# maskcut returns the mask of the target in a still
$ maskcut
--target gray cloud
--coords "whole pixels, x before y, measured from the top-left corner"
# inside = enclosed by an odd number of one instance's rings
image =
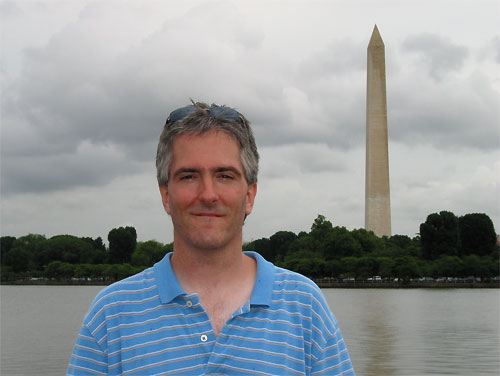
[[[438,81],[441,80],[451,72],[459,70],[463,67],[465,60],[468,55],[468,51],[466,47],[457,45],[452,42],[448,39],[437,35],[429,34],[420,34],[407,37],[402,45],[402,51],[413,53],[417,56],[418,61],[427,69],[431,77]]]
[[[279,146],[267,147],[261,147],[260,153],[262,159],[260,175],[268,179],[285,178],[289,176],[297,176],[299,175],[310,176],[314,174],[334,174],[346,172],[347,164],[346,155],[342,152],[329,147],[327,144],[318,142],[312,143],[303,142]]]
[[[361,72],[363,74],[365,73],[366,63],[366,50],[367,46],[357,41],[349,39],[339,39],[328,44],[320,51],[311,55],[305,59],[299,68],[297,79],[302,82],[312,80],[323,80],[329,76],[339,76],[350,75]]]
[[[36,158],[23,156],[10,157],[8,164],[2,164],[0,183],[2,195],[7,195],[34,192],[43,192],[67,190],[74,187],[85,186],[101,186],[119,176],[135,174],[144,169],[144,165],[136,161],[128,159],[123,151],[111,145],[97,145],[87,142],[82,142],[74,153],[40,156]]]
[[[468,77],[437,86],[432,82],[417,74],[412,77],[419,83],[413,83],[413,91],[409,90],[409,86],[403,81],[398,85],[394,85],[389,102],[389,132],[391,139],[410,144],[419,143],[430,144],[438,148],[453,149],[475,149],[479,150],[494,149],[498,147],[499,104],[492,84],[482,73],[474,72]]]
[[[492,61],[498,65],[500,65],[500,36],[495,36],[479,50],[477,57],[478,61],[488,60]]]
[[[500,64],[500,37],[497,36],[493,38],[491,42],[492,48],[494,52],[494,58],[496,63],[499,64]]]
[[[5,1],[0,2],[0,17],[9,17],[20,16],[22,13],[22,11],[18,5],[13,1],[9,1],[5,0]]]

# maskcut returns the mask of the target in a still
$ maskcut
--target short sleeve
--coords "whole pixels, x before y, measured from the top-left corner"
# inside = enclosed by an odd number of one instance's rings
[[[78,335],[69,364],[67,375],[108,375],[107,355],[100,346],[96,339],[85,325],[83,325]]]
[[[353,376],[355,375],[349,355],[341,333],[339,328],[337,327],[332,335],[329,335],[321,348],[316,348],[313,359],[311,372],[311,376],[322,375],[348,376]]]

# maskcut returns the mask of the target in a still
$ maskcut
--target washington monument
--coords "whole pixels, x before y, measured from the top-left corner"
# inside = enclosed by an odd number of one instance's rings
[[[388,147],[387,110],[386,93],[385,54],[385,48],[376,24],[367,49],[367,88],[366,111],[366,158],[365,203],[365,229],[373,232],[378,236],[391,236],[391,222],[390,197]]]

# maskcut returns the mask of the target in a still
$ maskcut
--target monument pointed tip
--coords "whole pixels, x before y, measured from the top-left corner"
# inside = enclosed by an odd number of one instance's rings
[[[369,47],[378,45],[378,46],[382,45],[383,46],[384,44],[379,32],[377,25],[375,24],[372,34],[369,44]]]

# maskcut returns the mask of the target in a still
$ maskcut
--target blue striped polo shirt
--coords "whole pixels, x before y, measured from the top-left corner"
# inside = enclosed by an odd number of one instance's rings
[[[98,294],[85,317],[73,351],[68,370],[68,375],[294,375],[355,375],[342,335],[321,291],[312,281],[301,275],[275,266],[256,253],[245,253],[257,261],[257,275],[250,301],[235,312],[222,329],[219,336],[215,337],[208,315],[200,304],[197,294],[186,294],[181,287],[171,267],[171,252],[151,268],[107,287]]]

